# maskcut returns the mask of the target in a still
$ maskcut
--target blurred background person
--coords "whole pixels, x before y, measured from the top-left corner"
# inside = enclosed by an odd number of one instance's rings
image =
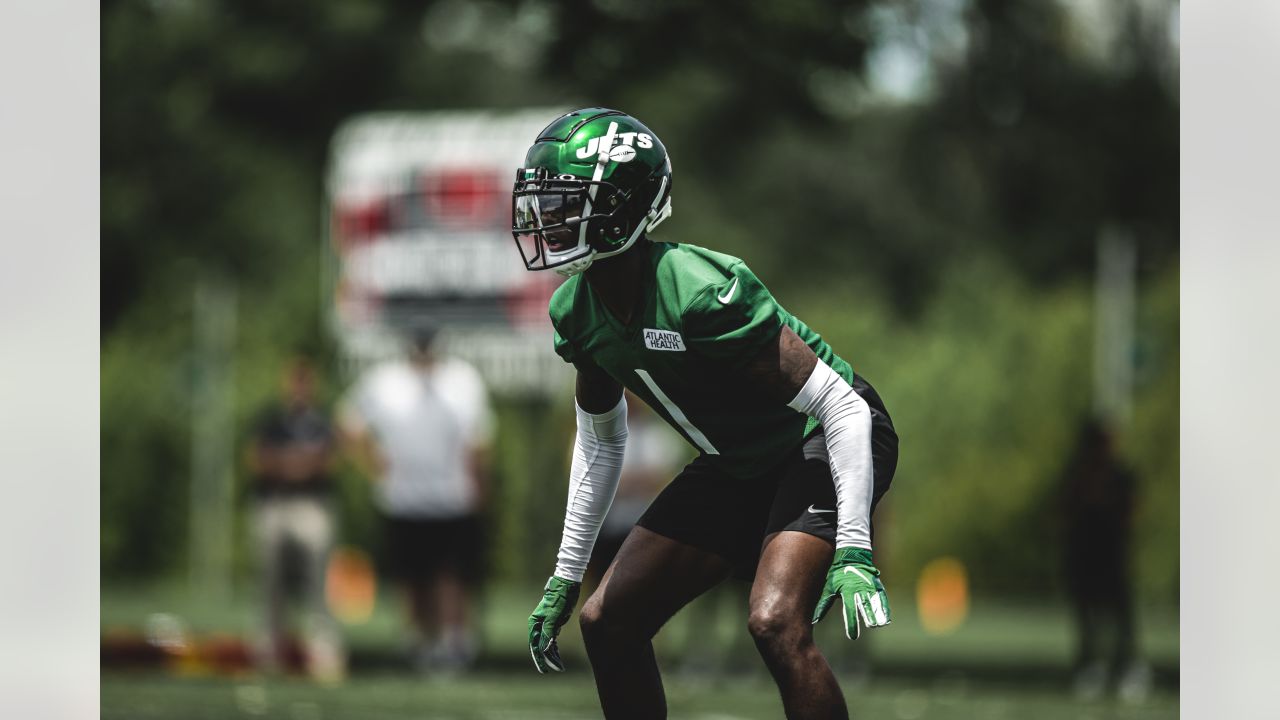
[[[481,512],[487,496],[487,470],[493,423],[487,390],[477,370],[459,359],[442,357],[434,351],[435,327],[422,327],[410,334],[408,358],[376,365],[359,378],[343,402],[340,423],[355,460],[375,483],[376,502],[385,527],[385,548],[391,572],[403,586],[412,633],[411,648],[415,665],[422,671],[455,671],[470,666],[479,652],[471,615],[476,588],[482,580],[485,538]]]
[[[1138,655],[1130,560],[1135,497],[1135,473],[1117,456],[1111,431],[1098,420],[1085,421],[1063,474],[1061,506],[1066,516],[1064,565],[1066,585],[1073,606],[1077,641],[1073,685],[1078,698],[1090,700],[1100,696],[1112,683],[1122,698],[1135,702],[1144,699],[1151,685],[1151,671]]]
[[[260,666],[270,671],[284,665],[288,641],[286,610],[289,590],[296,590],[304,610],[304,662],[309,673],[322,680],[338,680],[345,674],[345,656],[340,629],[328,611],[325,596],[325,573],[335,534],[335,523],[331,508],[333,484],[331,474],[334,457],[334,433],[328,413],[316,401],[316,371],[309,358],[299,355],[289,362],[282,376],[281,397],[262,410],[254,427],[247,462],[251,476],[252,524],[257,549],[265,628],[256,649]]]

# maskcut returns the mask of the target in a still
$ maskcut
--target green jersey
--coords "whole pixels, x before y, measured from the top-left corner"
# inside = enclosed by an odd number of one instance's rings
[[[698,449],[721,464],[732,476],[751,477],[772,468],[803,440],[816,423],[761,388],[746,383],[743,369],[788,326],[828,365],[853,385],[854,371],[819,335],[780,305],[741,259],[692,245],[654,242],[649,248],[652,271],[646,278],[641,304],[628,325],[619,321],[604,305],[581,275],[571,277],[555,292],[550,303],[556,353],[580,369],[600,368],[642,399]]]

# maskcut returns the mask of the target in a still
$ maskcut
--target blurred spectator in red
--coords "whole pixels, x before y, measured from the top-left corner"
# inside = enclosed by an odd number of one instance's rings
[[[1084,424],[1064,472],[1062,505],[1066,515],[1064,566],[1068,590],[1073,604],[1077,635],[1077,653],[1074,669],[1074,689],[1078,697],[1089,700],[1098,698],[1112,683],[1122,698],[1138,702],[1149,692],[1151,671],[1136,653],[1136,628],[1129,557],[1135,501],[1135,475],[1116,454],[1111,431],[1100,422],[1092,419]],[[1102,648],[1108,628],[1111,636],[1110,648]]]
[[[287,631],[285,613],[292,578],[306,612],[304,651],[308,672],[321,680],[338,680],[345,674],[345,654],[339,627],[326,608],[325,572],[335,533],[331,507],[332,481],[330,472],[334,457],[334,435],[329,417],[316,401],[316,371],[308,359],[300,356],[289,362],[282,379],[282,398],[263,409],[256,421],[247,460],[251,476],[252,524],[258,551],[266,630],[256,650],[261,666],[272,671],[282,664]]]
[[[377,506],[383,516],[390,571],[405,588],[415,664],[423,671],[464,669],[473,662],[478,651],[470,612],[475,591],[482,578],[485,538],[481,514],[487,495],[486,480],[493,421],[487,391],[477,370],[461,360],[439,356],[433,349],[434,329],[426,328],[412,334],[408,358],[379,364],[360,377],[342,403],[341,426],[356,461],[375,482]]]

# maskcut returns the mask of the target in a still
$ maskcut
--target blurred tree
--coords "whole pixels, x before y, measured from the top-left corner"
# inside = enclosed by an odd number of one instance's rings
[[[711,212],[754,230],[743,242],[827,256],[844,241],[870,243],[874,250],[825,268],[834,273],[853,267],[888,284],[904,307],[918,307],[950,260],[984,245],[1004,253],[1039,280],[1089,272],[1093,241],[1101,225],[1115,222],[1136,231],[1146,261],[1156,265],[1176,251],[1177,129],[1176,100],[1162,81],[1158,49],[1133,8],[1121,32],[1129,61],[1111,66],[1088,62],[1074,46],[1063,4],[1049,0],[981,0],[968,8],[963,61],[939,62],[931,101],[837,119],[824,107],[817,79],[836,77],[857,86],[870,43],[866,18],[878,8],[868,2],[751,2],[730,10],[708,2],[497,3],[294,3],[242,0],[202,3],[114,0],[104,5],[103,122],[103,323],[106,329],[152,284],[169,276],[173,259],[194,256],[202,266],[265,280],[292,255],[314,249],[320,176],[332,130],[352,113],[379,108],[586,102],[623,106],[657,126],[681,162],[681,182],[719,188]],[[510,59],[480,39],[495,23],[512,42],[537,37],[533,52]],[[794,199],[806,203],[804,214],[776,212]]]
[[[422,11],[418,3],[337,3],[307,4],[237,0],[208,3],[111,0],[103,4],[103,199],[103,245],[102,323],[106,331],[150,288],[171,281],[182,287],[190,278],[173,279],[175,260],[191,258],[203,269],[234,274],[250,282],[265,282],[290,264],[290,256],[315,251],[318,223],[318,197],[327,141],[339,122],[352,113],[396,98],[403,61],[420,43],[417,20]]]
[[[1178,186],[1178,118],[1176,101],[1161,84],[1157,49],[1132,17],[1138,4],[1128,2],[1130,21],[1121,29],[1122,41],[1132,51],[1136,61],[1128,65],[1095,66],[1074,49],[1063,3],[1048,1],[981,0],[975,4],[969,23],[972,41],[967,61],[942,78],[940,97],[925,110],[906,147],[917,152],[913,159],[923,181],[934,152],[949,147],[971,153],[985,182],[992,244],[1038,281],[1090,273],[1094,265],[1094,244],[1100,228],[1113,222],[1134,230],[1141,242],[1141,256],[1154,268],[1176,254],[1178,239]]]

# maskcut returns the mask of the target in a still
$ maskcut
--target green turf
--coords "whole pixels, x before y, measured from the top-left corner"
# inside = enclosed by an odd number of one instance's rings
[[[867,652],[879,664],[971,667],[977,665],[1066,666],[1073,647],[1070,620],[1064,605],[1028,605],[977,599],[967,621],[953,633],[937,637],[924,632],[907,597],[894,598],[894,622],[890,627],[872,632],[870,640],[851,650],[842,638],[838,613],[834,613],[818,627],[818,642],[833,655]],[[247,637],[257,632],[256,616],[250,593],[240,593],[228,601],[215,600],[176,586],[103,588],[100,620],[104,631],[144,627],[148,617],[160,612],[176,615],[193,631],[232,633]],[[683,611],[661,632],[656,642],[660,657],[674,662],[690,645],[739,643],[739,650],[751,651],[745,632],[745,599],[725,593],[701,599]],[[514,661],[524,659],[527,616],[541,593],[538,587],[492,587],[485,597],[480,614],[487,655]],[[396,651],[404,646],[400,608],[394,595],[384,593],[371,620],[343,629],[354,649],[375,652]],[[1178,663],[1178,619],[1176,611],[1147,609],[1140,611],[1140,641],[1144,656],[1161,668],[1176,670]],[[566,625],[560,644],[569,660],[580,662],[582,651],[576,622]],[[691,643],[689,636],[692,628],[698,631]]]
[[[480,673],[445,680],[416,677],[403,669],[403,633],[395,598],[385,596],[370,621],[345,628],[353,653],[353,677],[342,687],[324,688],[299,680],[170,676],[157,669],[127,673],[105,666],[102,683],[102,719],[286,718],[290,720],[430,718],[598,718],[599,711],[576,624],[569,623],[562,637],[569,673],[552,677],[538,676],[528,661],[524,625],[538,588],[507,588],[489,592],[481,616],[486,642]],[[1129,707],[1110,702],[1077,704],[1063,691],[1071,645],[1070,623],[1064,608],[978,601],[968,621],[954,633],[939,637],[924,633],[909,603],[896,602],[894,624],[855,644],[841,638],[835,617],[819,626],[819,642],[838,670],[854,717],[898,719],[1118,720],[1177,717],[1178,634],[1176,613],[1143,612],[1142,643],[1146,656],[1157,665],[1157,691],[1143,706]],[[742,602],[727,594],[718,609],[705,603],[691,607],[661,632],[655,644],[666,678],[672,718],[781,718],[781,705],[743,630]],[[250,637],[255,631],[253,604],[246,593],[221,603],[178,588],[103,588],[102,623],[104,630],[144,627],[151,613],[171,613],[197,634],[218,632]],[[870,664],[873,680],[858,682],[855,669]],[[701,662],[702,674],[683,672]],[[736,652],[724,650],[736,640]]]
[[[555,677],[520,674],[486,674],[447,679],[421,679],[405,675],[379,675],[357,679],[338,687],[318,687],[302,681],[263,681],[250,679],[171,678],[155,675],[104,674],[102,681],[102,719],[107,720],[271,718],[286,720],[391,720],[428,718],[542,720],[600,717],[589,675],[584,669]],[[845,688],[854,718],[1025,720],[1151,720],[1177,717],[1177,696],[1159,695],[1136,707],[1113,702],[1078,703],[1059,693],[975,688],[961,683],[875,683],[856,690]],[[781,705],[768,681],[734,680],[711,685],[669,678],[667,692],[671,717],[716,720],[782,717]]]

